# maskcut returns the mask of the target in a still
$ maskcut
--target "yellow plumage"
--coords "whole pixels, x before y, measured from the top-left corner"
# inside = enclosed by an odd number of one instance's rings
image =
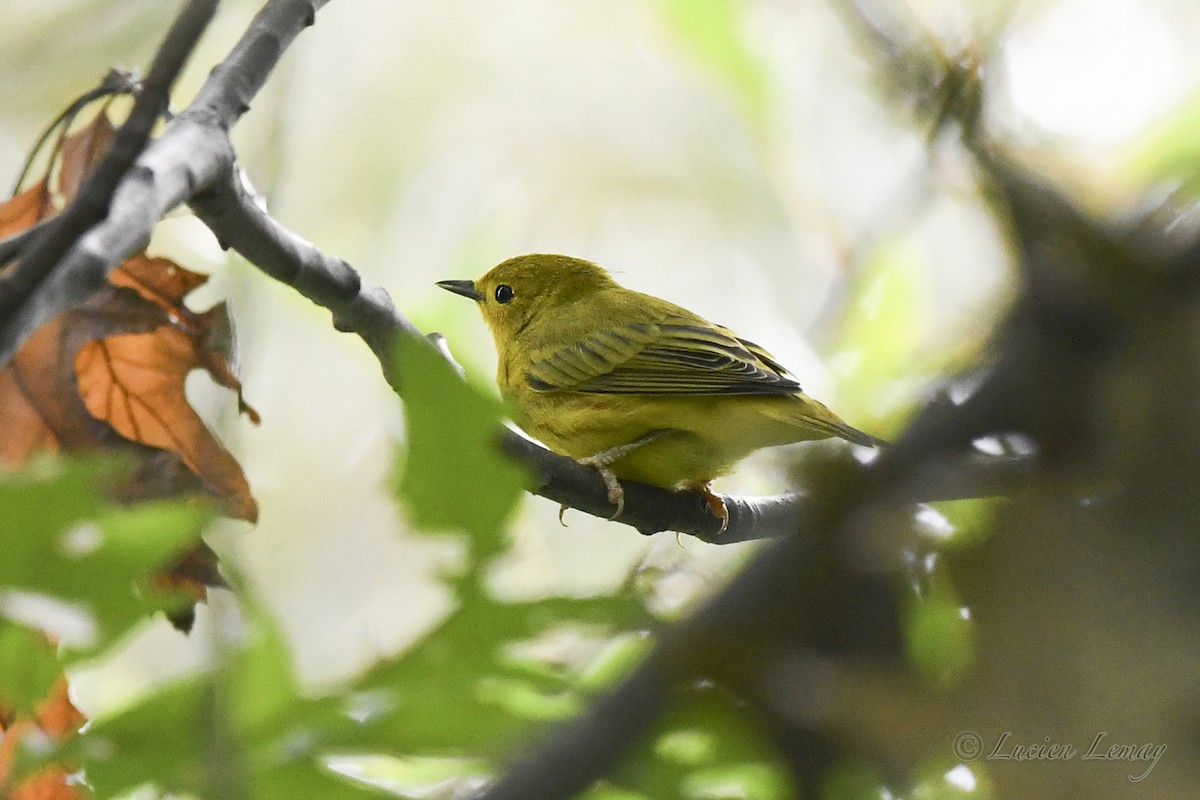
[[[707,483],[758,448],[836,436],[864,446],[880,441],[846,424],[822,404],[803,394],[797,381],[767,351],[673,303],[619,286],[605,270],[589,262],[562,255],[523,255],[501,263],[477,281],[443,281],[438,285],[476,300],[495,339],[499,358],[497,381],[518,426],[556,451],[599,467],[610,488],[610,497],[620,506],[620,491],[611,475],[669,488],[694,487],[707,489]]]

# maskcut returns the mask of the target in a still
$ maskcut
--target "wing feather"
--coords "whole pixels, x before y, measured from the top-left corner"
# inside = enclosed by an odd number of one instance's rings
[[[670,316],[657,323],[632,323],[595,332],[569,346],[533,353],[527,381],[534,390],[605,394],[727,395],[793,394],[801,389],[797,381],[764,349],[735,335],[727,329],[680,316]]]

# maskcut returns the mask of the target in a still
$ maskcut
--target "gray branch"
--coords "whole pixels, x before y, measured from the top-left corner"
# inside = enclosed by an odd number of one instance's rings
[[[103,163],[91,180],[112,182],[111,201],[96,214],[94,200],[82,200],[87,211],[65,211],[58,219],[76,219],[75,213],[87,216],[36,241],[35,247],[53,248],[47,256],[25,253],[23,278],[0,303],[0,365],[7,364],[22,342],[45,322],[90,296],[124,260],[145,247],[158,220],[233,169],[234,157],[226,132],[246,110],[291,41],[312,22],[316,11],[328,0],[273,0],[261,10],[228,59],[211,74],[195,101],[167,125],[161,137],[143,150],[137,145],[131,165],[117,161],[109,168]],[[160,73],[167,84],[191,48],[182,49],[184,34],[198,35],[197,20],[214,3],[196,1],[184,13],[165,41],[146,81]],[[155,94],[145,104],[155,112],[151,124],[165,106],[165,94]],[[114,146],[112,158],[128,159],[129,148]],[[79,198],[93,198],[86,185]],[[140,127],[149,111],[136,117]]]

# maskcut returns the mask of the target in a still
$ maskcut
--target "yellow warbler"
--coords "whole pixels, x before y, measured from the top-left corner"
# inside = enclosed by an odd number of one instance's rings
[[[702,490],[723,527],[729,517],[722,501],[708,490],[709,482],[757,448],[836,436],[867,447],[881,442],[851,426],[801,391],[799,383],[764,349],[668,301],[621,287],[604,269],[588,261],[560,255],[536,254],[515,257],[498,265],[478,280],[444,280],[437,285],[476,301],[494,338],[499,357],[497,381],[517,425],[552,449],[598,469],[620,514],[624,498],[617,477],[673,489],[686,487]]]

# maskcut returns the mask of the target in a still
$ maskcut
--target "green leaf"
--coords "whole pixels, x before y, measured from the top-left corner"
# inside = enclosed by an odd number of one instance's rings
[[[910,800],[990,800],[997,796],[996,790],[983,765],[950,764],[940,760],[936,760],[920,765],[915,771],[915,777],[912,787],[904,796]]]
[[[292,762],[256,778],[251,796],[255,800],[329,800],[333,798],[351,800],[363,798],[395,797],[391,794],[368,784],[345,777],[320,763],[311,760]]]
[[[97,797],[112,797],[148,782],[168,790],[199,791],[204,783],[203,755],[209,730],[202,722],[208,686],[204,677],[197,677],[159,689],[133,706],[109,718],[93,721],[85,731],[63,747],[62,756],[76,759],[82,764]]]
[[[793,796],[789,780],[781,766],[764,762],[753,762],[724,765],[696,772],[683,779],[680,795],[688,800],[732,800],[736,798],[752,798],[756,800],[784,800]]]
[[[887,794],[882,778],[874,769],[864,763],[849,763],[836,766],[823,781],[821,796],[823,800],[882,800],[893,795]]]
[[[358,685],[360,689],[372,692],[372,702],[379,706],[392,705],[355,732],[347,732],[363,746],[398,755],[449,753],[491,756],[511,750],[513,742],[531,734],[536,719],[559,719],[577,707],[584,693],[569,671],[533,670],[525,659],[513,659],[512,648],[562,625],[605,622],[619,636],[619,630],[647,622],[648,615],[632,594],[611,598],[557,599],[511,604],[496,602],[482,592],[465,593],[462,606],[426,639],[394,661],[379,666]]]
[[[659,737],[654,746],[655,754],[661,759],[689,766],[694,766],[712,762],[716,751],[714,736],[706,731],[695,729],[677,729],[668,732]]]
[[[79,762],[99,797],[117,796],[147,783],[167,792],[193,794],[207,798],[309,798],[378,796],[378,790],[335,773],[326,763],[329,752],[345,746],[336,735],[348,726],[344,703],[338,698],[309,698],[301,695],[292,676],[291,657],[277,628],[263,612],[250,605],[245,609],[251,629],[243,645],[215,670],[154,690],[133,705],[109,717],[93,720],[87,729],[50,756]]]
[[[883,241],[875,248],[853,287],[853,301],[848,304],[838,332],[838,340],[832,348],[831,364],[838,375],[841,389],[839,411],[860,423],[908,412],[906,408],[895,408],[896,400],[906,403],[907,393],[897,393],[894,384],[897,375],[913,375],[915,362],[920,359],[928,331],[925,308],[929,293],[925,285],[926,271],[913,248],[901,240]],[[868,425],[867,429],[876,432],[877,426]],[[898,394],[895,400],[888,396]]]
[[[433,347],[404,336],[397,345],[395,374],[402,376],[397,390],[404,401],[407,430],[407,450],[398,490],[416,526],[433,530],[464,530],[473,535],[479,555],[498,552],[504,543],[498,532],[510,515],[524,487],[531,482],[523,469],[499,449],[503,415],[501,404],[468,386],[451,366]]]
[[[138,587],[140,581],[166,564],[190,542],[195,542],[212,514],[208,509],[180,501],[153,501],[126,508],[109,506],[101,491],[102,482],[116,471],[112,464],[93,461],[45,460],[26,470],[0,478],[0,553],[0,588],[16,589],[83,606],[92,612],[98,634],[95,641],[80,650],[94,653],[154,611],[179,605],[164,595],[152,596]]]
[[[980,545],[995,528],[997,514],[1009,502],[1007,498],[997,497],[935,502],[928,505],[942,515],[954,532],[951,535],[942,539],[939,546],[943,550],[971,548]]]
[[[448,798],[464,797],[487,780],[491,773],[487,764],[478,760],[453,757],[409,757],[401,758],[380,755],[370,756],[335,757],[330,762],[335,772],[351,776],[369,785],[381,787],[394,796],[448,800]]]
[[[752,798],[756,800],[781,800],[797,796],[796,789],[759,722],[745,704],[725,690],[712,684],[676,691],[664,717],[658,721],[645,743],[634,748],[612,777],[613,783],[655,797],[714,798]]]
[[[943,687],[954,686],[966,677],[975,655],[974,626],[969,614],[953,597],[942,591],[935,591],[929,595],[918,599],[908,607],[904,622],[906,649],[910,663],[923,675],[937,685]]]
[[[20,714],[31,714],[38,703],[46,697],[54,683],[62,673],[62,668],[55,655],[55,648],[42,633],[0,618],[0,708]]]
[[[603,784],[593,787],[579,796],[579,800],[653,800],[648,795],[609,785]]]

